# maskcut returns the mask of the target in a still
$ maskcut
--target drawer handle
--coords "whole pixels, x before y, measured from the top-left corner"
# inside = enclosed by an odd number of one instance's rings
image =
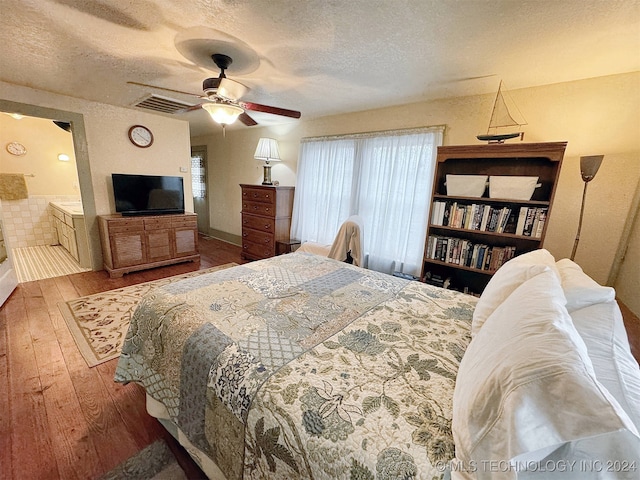
[[[270,208],[268,207],[266,207],[265,210],[265,212],[270,212]]]
[[[243,233],[243,237],[247,237],[248,235],[248,233]]]
[[[269,224],[265,224],[264,228],[266,229],[264,230],[270,230],[270,226]]]

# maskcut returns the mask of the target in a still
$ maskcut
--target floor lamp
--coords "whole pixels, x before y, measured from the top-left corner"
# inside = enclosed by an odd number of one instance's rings
[[[574,260],[579,241],[583,218],[588,183],[594,178],[602,162],[604,155],[593,155],[589,156],[581,156],[580,161],[581,174],[584,184],[578,228],[573,248],[570,259]]]

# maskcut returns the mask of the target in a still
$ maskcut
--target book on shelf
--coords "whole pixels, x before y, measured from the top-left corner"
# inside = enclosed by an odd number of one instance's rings
[[[516,230],[516,226],[518,218],[518,213],[514,211],[511,211],[508,216],[504,225],[502,233],[515,234]]]
[[[536,238],[541,238],[544,227],[544,225],[546,221],[547,214],[547,210],[545,209],[539,209],[538,216],[538,222],[533,230],[534,232],[533,236]]]
[[[499,207],[488,204],[463,204],[456,201],[449,201],[435,200],[432,206],[431,224],[435,226],[443,226],[473,231],[514,234],[521,236],[529,236],[535,238],[541,238],[548,211],[548,207],[517,207],[509,206]]]
[[[488,205],[484,205],[483,214],[481,223],[480,228],[479,230],[484,231],[486,230],[487,224],[489,220],[489,218],[491,214],[491,207]]]
[[[537,238],[541,238],[548,210],[546,207],[527,207],[526,217],[521,235]]]
[[[442,222],[441,225],[445,226],[449,226],[450,210],[448,207],[447,209],[446,203],[443,209],[443,214],[441,222]]]
[[[521,207],[519,211],[516,227],[515,234],[518,235],[523,235],[524,227],[527,215],[528,208],[524,207]]]
[[[479,270],[490,271],[495,271],[507,261],[515,256],[515,246],[491,246],[480,243],[474,243],[466,239],[460,238],[435,235],[429,235],[426,250],[426,257],[430,259],[454,265],[458,265]]]

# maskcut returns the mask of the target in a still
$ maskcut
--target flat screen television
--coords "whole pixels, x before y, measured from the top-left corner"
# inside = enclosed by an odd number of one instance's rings
[[[178,176],[161,176],[130,174],[117,174],[113,173],[112,179],[116,211],[124,216],[145,215],[176,214],[184,213],[184,191],[183,178]]]

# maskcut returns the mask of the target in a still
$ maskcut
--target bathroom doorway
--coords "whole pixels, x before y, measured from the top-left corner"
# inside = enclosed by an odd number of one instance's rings
[[[79,114],[0,100],[0,114],[3,144],[14,142],[21,144],[27,152],[21,155],[11,155],[5,147],[0,157],[0,172],[24,174],[29,194],[27,199],[2,201],[0,212],[5,224],[4,231],[10,258],[17,270],[18,261],[30,271],[29,276],[22,276],[22,281],[46,278],[95,269],[95,264],[100,265],[98,236],[98,262],[95,255],[96,241],[91,238],[90,231],[95,221],[95,206],[89,173],[83,117]],[[87,227],[80,237],[80,243],[84,245],[86,253],[81,264],[60,242],[49,208],[49,202],[57,202],[74,214],[83,213],[83,219]],[[22,114],[22,118],[13,118],[9,114]],[[79,175],[81,171],[88,172],[83,176]],[[74,231],[70,226],[66,233]],[[22,250],[16,253],[14,249]]]
[[[0,181],[3,187],[14,187],[6,191],[0,191],[4,229],[4,233],[17,276],[20,283],[90,270],[90,258],[84,251],[82,260],[78,254],[76,235],[87,235],[77,231],[73,224],[83,222],[81,198],[72,136],[69,123],[12,113],[0,115],[0,129],[12,148],[6,148],[0,157]],[[58,205],[60,209],[52,209],[52,205]],[[86,245],[86,240],[82,240],[80,245]]]

